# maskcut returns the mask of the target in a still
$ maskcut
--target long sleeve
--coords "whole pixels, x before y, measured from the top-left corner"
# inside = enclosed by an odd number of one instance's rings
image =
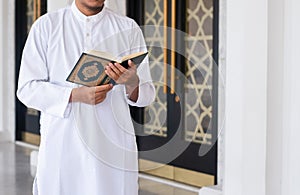
[[[151,76],[150,72],[148,55],[138,67],[137,72],[140,81],[139,84],[139,89],[138,100],[135,102],[131,101],[127,99],[128,104],[135,106],[142,107],[150,105],[154,100],[155,98],[155,90]],[[142,32],[138,25],[134,22],[133,25],[131,36],[131,53],[139,52],[142,51],[146,51],[147,49]]]
[[[19,76],[17,96],[21,102],[27,106],[48,114],[60,117],[67,117],[68,113],[69,98],[72,90],[73,89],[69,87],[63,86],[62,82],[57,82],[49,77],[49,70],[47,66],[47,33],[41,28],[35,23],[32,27],[27,40],[24,48],[21,62],[21,66]]]

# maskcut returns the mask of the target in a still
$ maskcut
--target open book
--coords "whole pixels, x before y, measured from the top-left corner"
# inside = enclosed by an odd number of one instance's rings
[[[149,52],[139,52],[124,56],[120,59],[117,58],[108,53],[100,51],[93,50],[85,53],[82,53],[80,57],[75,66],[69,75],[66,80],[71,82],[87,86],[96,86],[111,83],[115,83],[105,73],[105,66],[111,62],[116,62],[120,63],[123,67],[128,68],[128,60],[132,60],[135,65],[140,64],[144,59]]]

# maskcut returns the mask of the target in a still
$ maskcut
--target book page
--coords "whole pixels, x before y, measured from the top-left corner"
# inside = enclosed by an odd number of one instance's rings
[[[91,50],[85,53],[92,55],[97,56],[98,56],[98,57],[107,59],[111,61],[115,61],[117,62],[119,61],[116,57],[109,53],[101,51],[95,50]]]
[[[148,52],[136,52],[138,53],[134,53],[129,55],[124,56],[121,60],[121,62],[126,61],[128,60],[136,57],[144,54]]]

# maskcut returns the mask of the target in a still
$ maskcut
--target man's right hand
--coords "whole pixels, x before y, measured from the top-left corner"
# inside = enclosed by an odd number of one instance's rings
[[[107,85],[103,85],[94,87],[89,87],[83,86],[78,88],[74,88],[71,93],[70,100],[70,102],[80,102],[88,104],[95,105],[100,103],[104,101],[106,97],[107,92],[109,92],[113,87],[113,85],[111,84],[105,84]]]

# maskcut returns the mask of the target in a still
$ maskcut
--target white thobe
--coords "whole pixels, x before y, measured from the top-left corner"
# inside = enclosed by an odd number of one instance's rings
[[[130,116],[128,104],[136,106],[147,106],[153,101],[155,93],[150,74],[147,59],[138,67],[138,75],[140,79],[138,100],[134,103],[127,98],[124,85],[116,85],[107,95],[106,99],[101,103],[95,106],[88,105],[81,103],[70,103],[69,100],[72,89],[78,85],[65,81],[82,52],[94,49],[109,52],[117,56],[121,56],[146,49],[142,34],[136,23],[132,19],[116,14],[105,7],[99,14],[87,17],[80,12],[73,2],[72,6],[42,16],[33,24],[23,51],[17,94],[18,98],[27,106],[41,111],[40,128],[41,137],[36,178],[33,187],[34,195],[134,195],[138,194],[137,150],[133,126]]]

